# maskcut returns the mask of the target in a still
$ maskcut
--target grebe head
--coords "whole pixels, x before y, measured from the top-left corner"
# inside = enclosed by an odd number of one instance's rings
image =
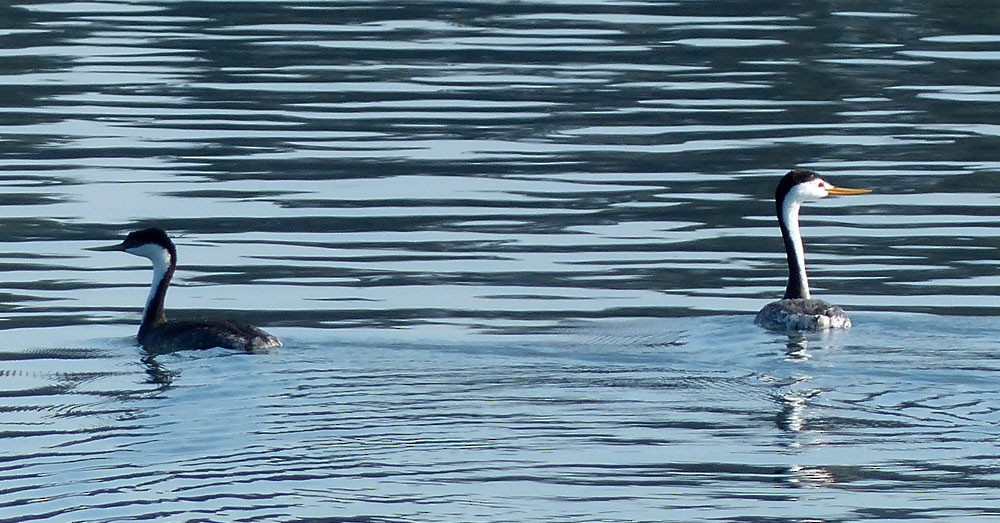
[[[827,181],[811,170],[798,168],[787,173],[778,184],[775,194],[776,200],[781,207],[787,208],[794,205],[799,205],[806,201],[824,198],[828,196],[868,194],[873,191],[866,189],[854,189],[838,187]]]
[[[89,248],[88,250],[97,251],[120,251],[146,258],[152,261],[155,267],[166,269],[176,258],[176,248],[164,230],[157,228],[149,228],[129,233],[121,243],[107,246]]]

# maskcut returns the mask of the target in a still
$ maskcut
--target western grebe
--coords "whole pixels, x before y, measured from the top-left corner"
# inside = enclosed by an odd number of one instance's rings
[[[771,330],[819,330],[851,327],[851,321],[840,307],[821,300],[811,298],[805,265],[804,248],[799,229],[799,209],[804,201],[822,198],[831,195],[858,195],[873,192],[867,189],[853,189],[837,187],[831,184],[812,171],[805,169],[794,169],[783,177],[776,188],[775,195],[777,216],[785,247],[789,272],[789,277],[783,299],[766,305],[756,316],[755,323]]]
[[[167,321],[164,309],[165,294],[176,268],[176,247],[165,232],[157,227],[132,232],[119,244],[87,249],[94,251],[120,251],[149,259],[153,265],[154,274],[137,337],[138,342],[148,350],[165,351],[221,347],[251,352],[255,352],[281,346],[281,342],[275,337],[256,327],[229,320],[193,320]]]

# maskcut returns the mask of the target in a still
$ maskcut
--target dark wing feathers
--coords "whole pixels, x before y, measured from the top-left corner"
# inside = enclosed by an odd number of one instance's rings
[[[281,346],[281,342],[277,338],[258,328],[231,320],[181,320],[167,322],[152,330],[142,341],[143,346],[151,350],[198,350],[219,347],[250,352],[258,351]]]

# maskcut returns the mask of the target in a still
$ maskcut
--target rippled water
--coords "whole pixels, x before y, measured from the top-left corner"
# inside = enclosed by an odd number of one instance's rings
[[[1,258],[0,320],[6,340],[0,351],[0,521],[721,521],[1000,520],[1000,395],[996,388],[1000,243],[998,135],[1000,13],[994,0],[944,7],[928,2],[889,3],[872,12],[814,4],[710,2],[266,2],[140,0],[80,2],[18,2],[0,9]],[[223,314],[260,324],[285,340],[284,348],[261,356],[222,351],[149,355],[132,343],[151,271],[141,258],[83,251],[149,224],[166,228],[178,242],[180,269],[166,305],[174,317]],[[786,266],[770,201],[777,178],[796,164],[820,171],[836,184],[876,189],[873,195],[816,202],[802,215],[814,292],[852,312],[852,331],[789,338],[755,329],[752,314],[783,291]]]

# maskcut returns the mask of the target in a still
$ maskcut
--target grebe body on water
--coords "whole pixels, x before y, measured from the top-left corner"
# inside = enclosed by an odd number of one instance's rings
[[[769,304],[762,309],[755,318],[755,323],[768,329],[785,331],[851,328],[851,320],[840,307],[821,300],[811,298],[806,269],[803,243],[799,228],[799,210],[803,202],[833,195],[857,195],[871,193],[869,189],[853,189],[837,187],[831,184],[812,171],[805,169],[793,169],[782,178],[775,191],[776,211],[786,253],[789,275],[783,299]]]
[[[120,251],[149,259],[152,263],[154,275],[137,336],[138,342],[146,349],[156,351],[203,349],[221,347],[251,352],[256,352],[282,346],[279,339],[256,327],[229,320],[167,320],[164,308],[165,295],[176,268],[177,256],[175,246],[164,230],[157,228],[150,228],[130,233],[120,244],[87,249],[94,251]]]

